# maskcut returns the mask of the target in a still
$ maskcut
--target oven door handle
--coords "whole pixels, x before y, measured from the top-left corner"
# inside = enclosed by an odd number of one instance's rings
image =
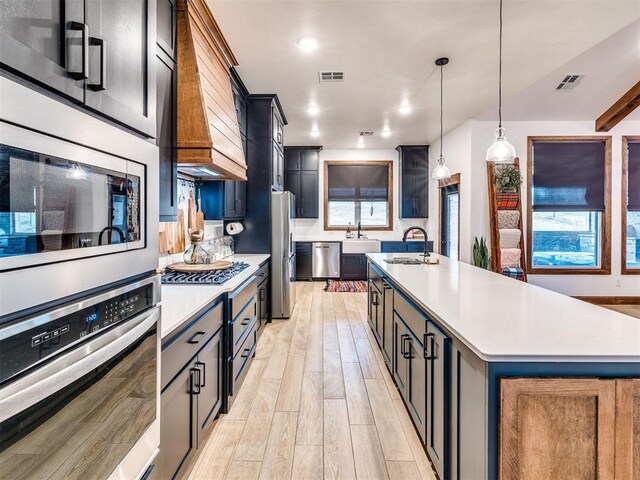
[[[31,373],[0,389],[0,423],[55,393],[117,356],[141,338],[160,318],[160,307],[158,306],[133,318],[127,322],[109,329],[108,331],[43,365]]]

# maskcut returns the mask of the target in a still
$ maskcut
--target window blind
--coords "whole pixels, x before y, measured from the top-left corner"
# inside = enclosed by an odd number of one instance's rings
[[[627,209],[629,211],[640,211],[640,142],[629,143],[628,144],[628,186]]]
[[[341,165],[332,164],[328,166],[328,201],[387,201],[389,189],[388,180],[388,165],[355,165],[351,164]]]
[[[597,142],[535,142],[533,146],[533,194],[532,205],[534,211],[605,211],[605,143]]]

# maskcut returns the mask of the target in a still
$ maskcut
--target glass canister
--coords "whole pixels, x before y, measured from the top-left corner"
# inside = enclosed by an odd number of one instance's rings
[[[202,242],[202,236],[199,232],[195,232],[191,234],[191,243],[189,247],[184,254],[183,258],[185,263],[190,264],[202,264],[206,263],[209,255],[205,248],[203,247]]]

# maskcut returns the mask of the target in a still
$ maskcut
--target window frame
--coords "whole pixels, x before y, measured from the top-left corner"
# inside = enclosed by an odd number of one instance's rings
[[[626,275],[640,275],[640,268],[629,268],[626,264],[626,250],[627,228],[627,217],[628,213],[627,206],[628,182],[628,168],[629,164],[628,151],[628,142],[640,142],[640,136],[629,135],[627,136],[622,136],[622,160],[621,164],[622,174],[621,197],[621,274]]]
[[[323,218],[324,216],[324,231],[346,231],[349,225],[341,226],[330,226],[328,220],[329,215],[328,210],[329,204],[328,193],[329,189],[328,178],[328,174],[329,166],[334,165],[363,166],[361,165],[382,165],[387,167],[388,175],[388,186],[387,197],[388,209],[387,213],[388,221],[388,225],[384,227],[378,226],[362,226],[361,231],[393,231],[394,210],[393,199],[393,160],[375,160],[357,161],[325,160],[323,169],[324,179],[324,189],[323,193],[324,199],[323,203],[324,209]],[[352,230],[357,226],[351,225]]]
[[[611,220],[612,160],[611,148],[612,136],[528,136],[527,161],[527,220],[526,224],[527,246],[526,259],[528,267],[527,273],[535,275],[611,275]],[[533,231],[533,204],[532,200],[533,178],[533,145],[537,142],[576,143],[581,142],[602,142],[605,146],[605,209],[601,214],[600,267],[575,268],[555,267],[542,268],[533,266],[533,247],[532,243]]]

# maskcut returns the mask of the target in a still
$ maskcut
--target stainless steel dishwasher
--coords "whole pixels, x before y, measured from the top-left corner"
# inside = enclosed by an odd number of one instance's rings
[[[340,278],[340,258],[341,246],[340,242],[314,242],[312,245],[312,276],[315,278]]]

